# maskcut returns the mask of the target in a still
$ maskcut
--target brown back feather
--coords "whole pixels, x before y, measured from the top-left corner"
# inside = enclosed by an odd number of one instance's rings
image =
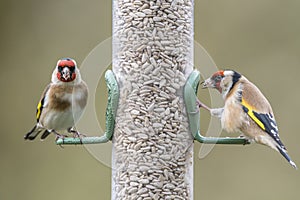
[[[273,112],[270,104],[266,98],[263,94],[254,84],[244,77],[242,77],[241,80],[240,80],[243,86],[243,90],[242,95],[243,99],[250,105],[254,108],[252,109],[256,111],[259,113],[269,113],[273,115]]]

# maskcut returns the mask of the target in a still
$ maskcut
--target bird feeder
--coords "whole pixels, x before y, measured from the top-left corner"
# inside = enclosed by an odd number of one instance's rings
[[[200,113],[197,103],[197,90],[200,78],[200,72],[193,70],[194,26],[193,16],[194,0],[153,0],[149,1],[137,0],[113,0],[113,53],[112,57],[113,63],[112,71],[108,70],[105,75],[108,92],[108,101],[106,111],[106,126],[105,133],[100,137],[66,138],[56,140],[58,145],[71,144],[97,144],[112,141],[113,145],[112,154],[112,199],[134,199],[138,196],[150,199],[193,199],[193,150],[194,140],[207,144],[246,144],[247,140],[240,138],[222,138],[202,136],[200,132]]]

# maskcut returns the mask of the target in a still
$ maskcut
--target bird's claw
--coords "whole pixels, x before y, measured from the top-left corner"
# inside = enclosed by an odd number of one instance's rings
[[[75,130],[70,130],[70,133],[72,133],[74,138],[86,137],[86,135],[84,134],[82,134]]]
[[[64,142],[64,138],[69,137],[66,135],[60,134],[55,131],[54,130],[54,134],[57,135],[55,137],[55,141],[59,140],[57,139],[62,139]],[[64,147],[62,145],[58,145],[62,148]]]
[[[59,139],[64,139],[64,138],[69,136],[61,134],[60,134],[56,132],[54,132],[56,136],[55,137],[55,141],[57,141]]]

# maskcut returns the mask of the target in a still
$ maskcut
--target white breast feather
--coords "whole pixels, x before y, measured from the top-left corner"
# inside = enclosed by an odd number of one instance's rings
[[[241,104],[240,100],[239,102],[241,91],[241,85],[235,92],[235,93],[226,99],[224,109],[223,116],[222,114],[221,120],[222,128],[228,132],[231,133],[236,132],[240,132],[240,128],[244,125],[245,121],[247,121],[246,115],[243,111]]]
[[[60,98],[65,101],[69,101],[71,105],[70,107],[63,111],[49,110],[48,111],[43,121],[43,126],[48,129],[61,130],[65,130],[69,128],[74,126],[77,121],[78,121],[82,114],[84,109],[80,106],[79,102],[86,98],[82,89],[78,90],[73,90],[73,93],[66,93]],[[48,100],[46,97],[46,104]]]

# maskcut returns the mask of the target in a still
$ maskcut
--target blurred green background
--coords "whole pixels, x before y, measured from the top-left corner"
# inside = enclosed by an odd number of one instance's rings
[[[48,83],[57,59],[67,56],[75,58],[79,65],[93,48],[102,41],[111,36],[111,1],[53,0],[55,1],[35,0],[20,1],[14,0],[2,0],[0,10],[0,45],[1,70],[0,77],[1,98],[0,183],[0,199],[18,200],[55,199],[59,200],[68,199],[76,200],[83,199],[97,200],[102,199],[110,199],[111,181],[111,169],[96,160],[82,146],[68,146],[63,149],[55,145],[53,136],[45,141],[24,142],[23,135],[34,126],[36,105],[44,88]],[[239,0],[195,0],[195,40],[202,44],[220,68],[232,68],[247,76],[252,82],[256,83],[268,98],[273,106],[280,127],[281,137],[294,161],[300,166],[299,139],[299,102],[300,94],[298,90],[300,69],[300,0],[255,0],[251,1]],[[260,145],[242,146],[216,146],[208,156],[200,161],[197,157],[201,144],[195,143],[194,199],[212,200],[219,199],[227,200],[244,199],[299,199],[300,172],[292,169],[278,153]],[[97,114],[102,124],[106,101],[102,95],[107,94],[103,80],[97,90]],[[209,116],[203,111],[202,131],[206,130]],[[200,90],[201,99],[209,103],[208,93]]]

